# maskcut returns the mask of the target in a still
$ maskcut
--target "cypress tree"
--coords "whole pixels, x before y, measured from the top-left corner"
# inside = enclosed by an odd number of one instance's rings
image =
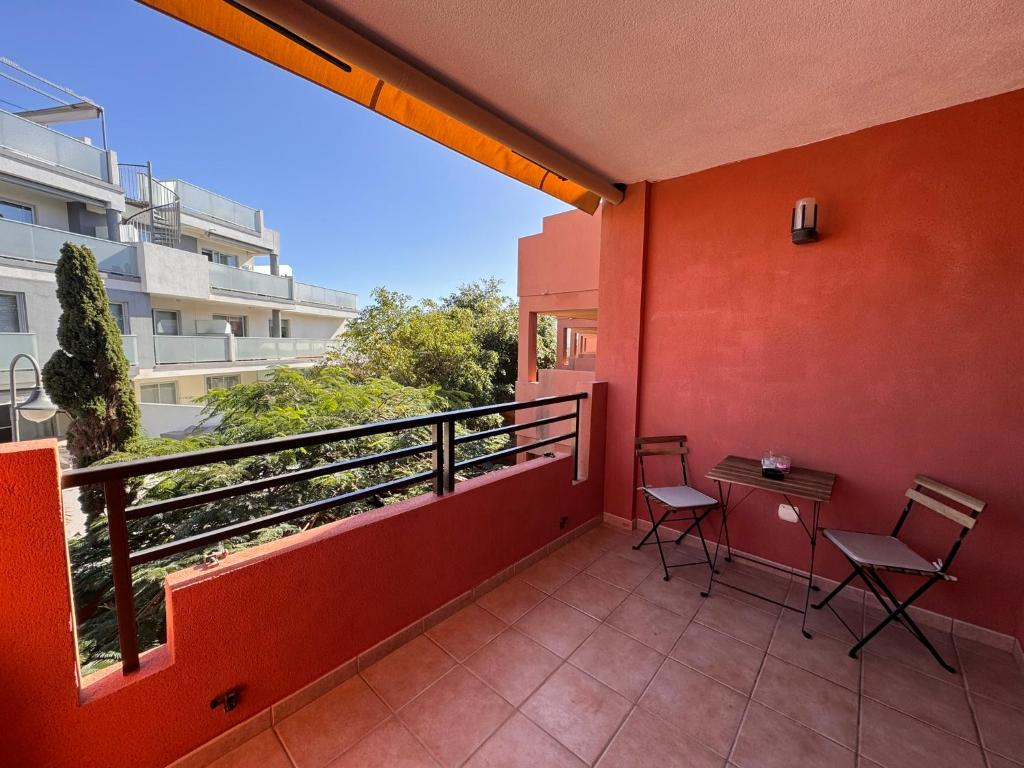
[[[44,366],[42,376],[48,395],[73,419],[67,433],[68,449],[78,467],[87,466],[125,447],[139,432],[140,412],[128,373],[129,369],[119,328],[109,308],[109,301],[93,254],[88,247],[66,242],[61,249],[61,256],[56,267],[57,295],[62,311],[58,327],[59,348]],[[102,500],[95,494],[82,494],[83,508],[90,520],[102,510]]]

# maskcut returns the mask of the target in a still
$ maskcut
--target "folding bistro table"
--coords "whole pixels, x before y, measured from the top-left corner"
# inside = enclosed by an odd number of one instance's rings
[[[707,598],[715,582],[803,614],[801,630],[806,638],[812,637],[806,628],[806,616],[810,599],[810,591],[819,589],[813,583],[815,552],[818,535],[821,504],[830,500],[836,476],[832,473],[793,466],[782,481],[762,477],[760,460],[729,455],[705,475],[717,484],[722,519],[707,590],[701,594]],[[797,518],[810,541],[810,565],[807,575],[794,570],[770,564],[732,552],[728,534],[728,516],[756,490],[780,494],[791,508],[798,509],[792,499],[811,501],[812,510],[808,521],[805,513],[797,512]],[[808,581],[808,587],[803,610],[732,584],[716,575],[717,560],[724,532],[727,549],[727,562],[734,557],[751,560]],[[731,500],[734,485],[749,489],[734,504]],[[723,492],[723,483],[729,488]]]

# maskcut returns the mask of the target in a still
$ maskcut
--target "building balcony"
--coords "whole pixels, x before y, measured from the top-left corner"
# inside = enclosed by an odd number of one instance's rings
[[[354,312],[358,311],[357,294],[295,281],[294,286],[294,298],[297,303],[328,308],[345,310]]]
[[[0,333],[0,374],[3,378],[2,386],[6,387],[6,381],[7,369],[12,359],[19,354],[27,354],[38,359],[36,335],[32,333]]]
[[[332,342],[328,339],[275,338],[267,337],[236,337],[228,335],[209,335],[193,336],[156,334],[154,338],[155,360],[158,365],[209,363],[245,362],[266,360],[275,361],[321,358],[330,350]]]
[[[293,300],[293,287],[291,278],[254,271],[220,264],[209,263],[209,276],[210,292],[242,295],[289,302]]]
[[[138,366],[138,344],[137,337],[133,335],[122,334],[123,351],[130,366]]]
[[[59,260],[61,247],[67,241],[88,247],[95,256],[99,269],[103,272],[119,275],[138,276],[139,270],[135,244],[116,242],[51,228],[0,218],[0,256],[31,262],[54,264]]]
[[[262,214],[260,210],[243,204],[221,195],[180,179],[165,180],[163,183],[174,190],[178,194],[183,212],[189,213],[257,234],[262,231]]]
[[[111,179],[108,153],[104,150],[0,109],[0,146],[37,160],[109,183]]]

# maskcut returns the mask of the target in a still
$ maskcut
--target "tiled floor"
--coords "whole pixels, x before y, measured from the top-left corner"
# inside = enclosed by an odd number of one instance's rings
[[[833,768],[1011,768],[1024,765],[1024,678],[1011,655],[935,632],[934,642],[963,673],[945,673],[903,629],[886,629],[858,661],[847,657],[850,639],[841,623],[829,612],[812,612],[813,641],[801,637],[799,615],[718,586],[708,600],[699,596],[708,571],[698,567],[676,570],[670,583],[663,581],[655,549],[632,550],[636,537],[605,527],[589,532],[214,763],[217,768],[252,766],[259,768],[408,768],[446,766],[527,768],[656,766],[660,768],[797,768],[801,766]],[[726,565],[728,577],[798,604],[804,599],[801,585],[748,567]],[[858,627],[875,618],[873,611],[846,599],[838,605],[845,621]],[[684,545],[675,557],[697,557]]]

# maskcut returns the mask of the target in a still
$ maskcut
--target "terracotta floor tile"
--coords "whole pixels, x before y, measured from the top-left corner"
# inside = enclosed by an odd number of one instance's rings
[[[419,636],[363,671],[361,675],[389,706],[396,709],[402,706],[421,692],[455,665],[455,661],[426,636]]]
[[[504,724],[473,756],[466,764],[466,768],[582,768],[586,765],[562,745],[521,714],[517,713]]]
[[[814,634],[825,634],[844,643],[848,641],[852,645],[856,640],[850,630],[856,632],[859,638],[863,625],[863,604],[841,594],[832,600],[830,605],[839,615],[841,619],[827,606],[821,609],[810,608],[807,618],[807,628]],[[794,580],[791,585],[786,600],[787,605],[803,610],[806,591],[806,582]],[[823,590],[811,594],[811,603],[820,602],[829,592]],[[845,621],[849,629],[842,623]]]
[[[1004,656],[981,655],[972,653],[962,653],[960,658],[969,688],[972,694],[976,693],[1017,709],[1024,711],[1024,675],[1014,659],[1008,653]]]
[[[702,744],[679,733],[662,721],[641,709],[633,710],[607,750],[597,764],[598,768],[648,768],[653,765],[662,768],[721,768],[724,760]]]
[[[426,634],[453,657],[461,662],[505,629],[506,624],[494,615],[475,604],[471,604],[428,630]]]
[[[261,768],[292,768],[292,763],[273,730],[266,730],[249,740],[215,761],[209,764],[208,768],[250,768],[255,765]]]
[[[592,764],[604,749],[632,707],[626,699],[571,665],[566,664],[559,668],[527,701],[520,709],[523,713],[588,764]]]
[[[582,535],[579,540],[588,544],[592,544],[606,551],[620,550],[631,546],[632,540],[630,532],[609,526],[601,525]]]
[[[585,569],[603,555],[606,551],[603,546],[593,541],[584,541],[581,537],[553,551],[551,557],[561,560],[580,570]]]
[[[664,581],[660,572],[656,569],[636,588],[635,593],[656,604],[679,615],[688,621],[693,617],[704,601],[700,594],[700,587],[674,575],[670,581]]]
[[[529,612],[514,625],[519,630],[562,658],[567,658],[596,628],[599,623],[591,617],[552,597],[547,599]]]
[[[919,671],[947,682],[956,682],[961,685],[960,674],[950,673],[939,665],[923,645],[905,629],[891,623],[864,647],[865,652],[886,657],[912,667]],[[921,626],[926,634],[945,659],[956,668],[957,658],[951,635],[940,632],[931,628]],[[870,631],[882,617],[877,608],[867,607],[865,611],[865,625]]]
[[[1021,764],[1009,760],[990,752],[985,752],[988,763],[988,768],[1021,768]]]
[[[860,691],[860,659],[849,658],[848,652],[852,642],[842,642],[823,634],[817,635],[810,639],[803,637],[800,630],[801,615],[786,611],[781,617],[768,650],[769,654],[844,686],[854,691]]]
[[[1024,764],[1024,712],[980,696],[973,696],[972,699],[983,744],[986,749]]]
[[[522,573],[522,579],[529,584],[550,595],[578,573],[579,569],[560,559],[550,556],[531,566]]]
[[[857,743],[858,711],[859,703],[857,693],[768,655],[753,693],[753,699],[797,721],[851,749],[856,749]]]
[[[768,648],[777,617],[746,604],[738,602],[720,594],[712,593],[710,597],[706,598],[693,619],[697,622],[759,648]]]
[[[664,660],[663,655],[613,628],[602,624],[572,655],[568,660],[631,701],[636,701]]]
[[[621,557],[636,563],[653,567],[661,568],[661,561],[656,547],[653,543],[653,537],[643,546],[639,549],[634,549],[633,545],[638,544],[642,537],[636,536],[630,539],[629,546],[625,548],[617,548],[612,550]]]
[[[753,687],[766,652],[695,622],[689,625],[669,654],[672,658],[748,695]]]
[[[508,624],[513,623],[547,596],[544,592],[532,586],[520,577],[508,581],[479,598],[477,602],[480,606]]]
[[[725,594],[735,600],[745,603],[763,611],[777,615],[782,608],[755,595],[761,595],[779,602],[785,601],[790,588],[790,578],[778,576],[757,568],[734,561],[729,563],[719,561],[718,568],[720,572],[716,579],[712,594],[721,586],[727,588]],[[740,590],[746,590],[755,594],[747,594]],[[729,589],[730,584],[740,589]]]
[[[625,558],[614,552],[609,552],[587,568],[585,572],[604,581],[628,591],[635,589],[652,570],[652,566],[635,562]]]
[[[398,714],[403,722],[428,748],[445,767],[459,765],[499,727],[513,710],[508,703],[463,668],[457,667],[402,709]]]
[[[887,768],[984,768],[981,749],[977,746],[887,707],[866,697],[862,700],[860,749],[861,754]]]
[[[627,591],[618,588],[585,573],[581,573],[573,578],[554,593],[554,597],[601,621],[605,619],[628,595]]]
[[[730,760],[738,768],[855,768],[855,753],[804,726],[752,700],[745,718]]]
[[[396,718],[391,718],[334,761],[329,764],[328,768],[438,768],[438,764],[408,730]],[[264,768],[262,765],[253,768]]]
[[[688,619],[653,603],[633,593],[625,600],[606,618],[606,623],[633,637],[648,646],[664,654],[670,650],[688,623]]]
[[[349,748],[378,725],[386,720],[390,714],[387,708],[360,677],[353,677],[275,725],[281,739],[298,768],[320,768]]]
[[[863,694],[898,710],[971,741],[976,741],[977,737],[966,693],[961,686],[944,682],[937,678],[929,676],[889,659],[871,654],[864,654]]]
[[[660,669],[639,702],[641,707],[663,719],[674,728],[698,740],[722,756],[726,756],[735,737],[747,701],[746,697],[714,680],[670,659]]]
[[[548,677],[561,662],[560,658],[518,631],[510,628],[498,636],[468,659],[464,664],[512,704],[518,706]]]

